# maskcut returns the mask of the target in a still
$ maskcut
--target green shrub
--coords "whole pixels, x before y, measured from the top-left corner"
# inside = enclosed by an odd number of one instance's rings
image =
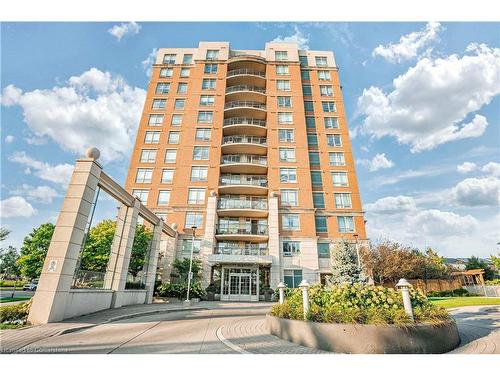
[[[493,280],[489,280],[485,282],[486,285],[497,286],[495,285],[500,285],[500,279],[497,279]]]
[[[430,297],[460,297],[477,296],[477,294],[470,293],[470,292],[463,288],[457,288],[459,289],[440,291],[433,291],[428,293],[429,298]]]
[[[387,288],[380,286],[372,286],[359,284],[330,286],[314,285],[309,289],[310,306],[307,320],[318,322],[349,324],[392,324],[401,325],[412,324],[404,309],[401,293],[393,288]],[[415,314],[415,323],[427,321],[432,322],[446,321],[450,319],[446,310],[434,306],[420,290],[411,288],[410,293]],[[283,305],[274,305],[271,311],[272,315],[288,319],[303,319],[302,294],[301,289],[289,289]]]
[[[4,306],[0,307],[0,324],[7,324],[22,325],[26,324],[26,323],[31,305],[31,300],[27,302],[11,305]]]
[[[164,283],[158,287],[158,296],[163,297],[177,298],[182,299],[186,297],[187,293],[187,283]],[[190,298],[201,298],[205,296],[205,291],[202,287],[200,282],[196,282],[190,285]]]
[[[145,289],[145,285],[143,282],[137,281],[127,281],[125,287],[126,290],[141,290]]]

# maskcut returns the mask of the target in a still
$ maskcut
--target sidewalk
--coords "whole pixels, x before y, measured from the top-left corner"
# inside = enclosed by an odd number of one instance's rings
[[[208,309],[212,309],[218,306],[218,302],[201,301],[190,306],[185,306],[181,303],[162,303],[134,305],[126,306],[115,309],[111,309],[65,320],[57,323],[51,323],[35,326],[29,326],[21,329],[5,330],[0,330],[0,353],[13,353],[35,342],[45,338],[59,335],[93,327],[97,325],[134,317],[172,311]]]

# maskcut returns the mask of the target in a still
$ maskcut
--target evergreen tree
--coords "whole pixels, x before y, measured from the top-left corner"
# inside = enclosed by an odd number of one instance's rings
[[[358,266],[358,261],[355,247],[353,245],[346,242],[341,242],[336,247],[332,254],[332,274],[330,279],[330,283],[334,284],[351,283],[349,284],[358,283],[366,282],[366,277],[363,273],[361,267]]]

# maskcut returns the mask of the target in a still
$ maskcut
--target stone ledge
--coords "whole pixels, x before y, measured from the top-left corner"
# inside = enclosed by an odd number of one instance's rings
[[[459,345],[460,339],[457,327],[453,320],[440,325],[420,324],[405,327],[401,326],[384,326],[353,324],[334,324],[285,319],[267,315],[266,320],[271,334],[280,338],[294,343],[312,348],[338,353],[367,354],[433,354],[449,352]]]

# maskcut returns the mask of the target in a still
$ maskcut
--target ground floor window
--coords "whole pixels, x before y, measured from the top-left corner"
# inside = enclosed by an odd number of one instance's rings
[[[297,288],[301,282],[302,280],[302,270],[284,270],[284,282],[287,286],[289,288]]]

